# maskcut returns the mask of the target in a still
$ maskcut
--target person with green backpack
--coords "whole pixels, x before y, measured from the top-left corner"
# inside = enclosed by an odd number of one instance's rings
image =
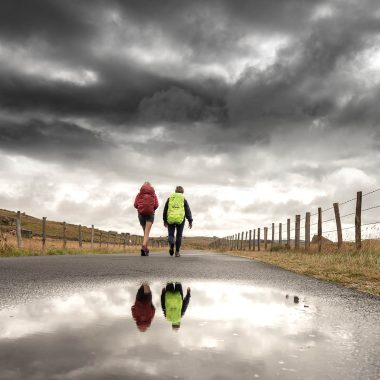
[[[161,298],[161,306],[165,317],[168,321],[172,323],[173,330],[177,330],[180,328],[181,320],[185,313],[190,302],[191,292],[190,288],[187,288],[187,292],[185,297],[184,297],[181,283],[176,282],[174,283],[167,283],[166,287],[162,289]]]
[[[191,211],[187,201],[184,197],[184,190],[182,186],[177,186],[174,193],[173,192],[166,202],[164,209],[163,216],[164,225],[168,230],[168,238],[170,246],[169,253],[172,257],[174,253],[174,245],[175,247],[175,256],[178,257],[180,256],[180,249],[182,240],[182,236],[185,223],[185,217],[188,221],[190,230],[192,227],[192,223],[193,221]],[[176,237],[174,236],[176,231]]]

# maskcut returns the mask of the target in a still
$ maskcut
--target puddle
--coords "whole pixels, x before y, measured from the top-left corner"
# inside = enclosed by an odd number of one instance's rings
[[[0,311],[0,376],[1,380],[20,379],[172,379],[269,379],[273,378],[290,379],[314,379],[326,378],[326,371],[333,378],[355,378],[356,374],[347,369],[347,362],[355,351],[355,341],[350,327],[340,323],[339,328],[322,323],[318,311],[318,305],[306,301],[303,297],[275,290],[234,283],[232,282],[182,282],[183,299],[175,284],[163,294],[164,282],[153,282],[140,289],[141,284],[131,283],[74,294],[69,296],[46,299]]]

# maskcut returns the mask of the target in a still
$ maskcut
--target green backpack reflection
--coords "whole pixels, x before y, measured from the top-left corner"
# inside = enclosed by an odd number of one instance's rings
[[[172,323],[173,324],[179,324],[181,319],[181,314],[183,302],[180,292],[174,292],[167,291],[165,294],[166,319]]]

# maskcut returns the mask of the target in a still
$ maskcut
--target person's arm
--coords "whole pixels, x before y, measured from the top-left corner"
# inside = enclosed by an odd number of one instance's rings
[[[134,206],[137,210],[138,208],[138,202],[139,194],[137,194],[137,195],[134,202]]]
[[[167,199],[167,200],[164,207],[163,215],[163,219],[165,226],[167,223],[167,219],[168,207],[169,199]]]
[[[186,199],[184,200],[185,216],[188,221],[191,226],[193,221],[193,220],[190,208]]]
[[[156,194],[154,196],[154,210],[156,210],[157,209],[159,205],[158,200]]]
[[[181,311],[181,315],[182,317],[185,313],[188,307],[190,300],[191,296],[190,292],[190,288],[188,288],[187,291],[186,297],[184,298],[182,307]]]
[[[164,287],[162,290],[161,297],[161,305],[165,318],[166,316],[166,312],[165,299],[165,295],[166,291]]]

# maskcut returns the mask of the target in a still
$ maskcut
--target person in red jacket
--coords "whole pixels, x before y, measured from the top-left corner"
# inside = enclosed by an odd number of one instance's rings
[[[134,206],[138,212],[138,218],[144,232],[144,237],[141,249],[141,256],[148,256],[149,254],[148,244],[150,231],[154,220],[154,215],[155,211],[158,207],[158,200],[153,187],[149,182],[145,182],[142,186],[140,190],[135,199]]]
[[[152,294],[149,286],[147,283],[143,283],[138,290],[134,304],[131,308],[132,315],[136,323],[137,327],[141,332],[145,332],[150,326],[154,317],[155,313],[155,308],[152,302]]]

